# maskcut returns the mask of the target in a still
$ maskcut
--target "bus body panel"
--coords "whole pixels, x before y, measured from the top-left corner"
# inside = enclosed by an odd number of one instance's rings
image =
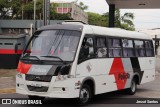
[[[83,62],[77,66],[76,78],[90,77],[94,78],[95,82],[96,88],[95,94],[98,94],[112,91],[124,89],[129,88],[131,84],[131,81],[136,74],[140,75],[140,84],[148,82],[154,80],[155,76],[154,67],[154,58],[150,57],[148,58],[140,58],[139,57],[138,62],[134,62],[130,61],[133,59],[129,58],[106,58],[100,59],[102,58],[96,59],[91,59]],[[134,67],[134,63],[139,63],[140,67],[140,71],[135,71],[133,67]],[[152,64],[148,63],[151,59],[153,62]],[[147,65],[148,67],[143,66],[143,65]]]
[[[155,71],[154,73],[155,69],[155,58],[153,57],[148,57],[146,58],[139,58],[140,65],[141,69],[143,72],[143,77],[141,81],[141,84],[152,81],[155,79]]]

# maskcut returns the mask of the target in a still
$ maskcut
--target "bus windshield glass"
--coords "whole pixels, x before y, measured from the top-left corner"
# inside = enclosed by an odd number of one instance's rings
[[[40,59],[54,60],[67,61],[73,61],[75,56],[76,52],[80,37],[81,33],[82,32],[77,31],[65,30],[46,30],[42,31],[39,31],[35,33],[30,43],[32,45],[27,45],[29,46],[33,46],[31,47],[31,51],[29,55],[30,56],[36,56]],[[25,58],[25,55],[24,56]]]

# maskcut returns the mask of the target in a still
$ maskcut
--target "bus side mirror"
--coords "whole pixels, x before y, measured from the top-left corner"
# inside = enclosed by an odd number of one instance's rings
[[[61,67],[60,71],[59,71],[61,75],[68,75],[70,70],[71,66],[70,64],[66,65],[65,65]]]
[[[16,43],[15,46],[15,53],[17,53],[18,49],[18,45],[20,45],[20,43]]]

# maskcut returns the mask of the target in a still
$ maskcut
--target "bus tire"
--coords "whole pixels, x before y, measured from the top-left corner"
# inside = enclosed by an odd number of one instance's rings
[[[86,84],[84,84],[81,88],[79,94],[79,98],[77,100],[78,104],[81,105],[87,105],[90,100],[91,100],[92,96],[92,94],[90,86]]]
[[[129,88],[126,90],[127,94],[132,95],[134,95],[136,93],[137,87],[136,79],[134,77],[132,81],[131,80],[131,84],[130,88]]]
[[[31,100],[42,100],[42,102],[45,98],[46,97],[42,97],[36,96],[28,95],[28,98]]]

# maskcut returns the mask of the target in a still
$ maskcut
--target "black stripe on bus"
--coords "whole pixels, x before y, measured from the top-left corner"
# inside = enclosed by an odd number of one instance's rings
[[[139,80],[140,84],[144,73],[144,71],[141,71],[141,70],[138,58],[136,57],[132,57],[134,58],[130,58],[133,70],[134,73],[138,73],[140,77],[140,82]]]

